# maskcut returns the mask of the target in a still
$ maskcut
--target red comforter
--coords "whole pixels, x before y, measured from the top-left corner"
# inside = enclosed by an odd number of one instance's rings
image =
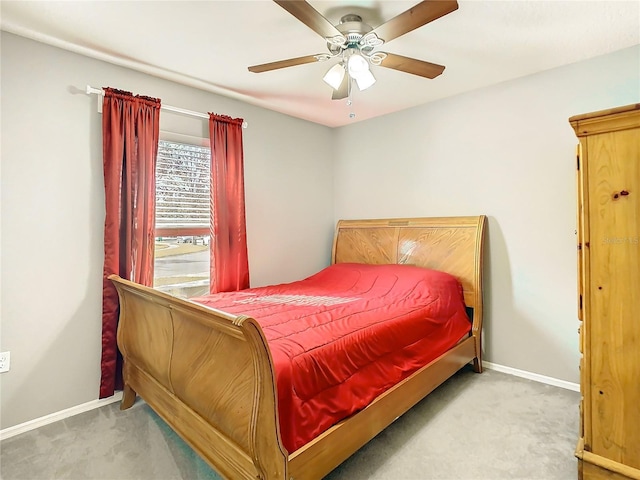
[[[455,278],[446,273],[405,265],[335,264],[306,279],[291,283],[211,295],[190,299],[196,302],[231,313],[249,315],[259,322],[264,332],[273,358],[277,381],[278,403],[281,437],[285,448],[291,453],[340,420],[363,408],[377,396],[449,349],[470,331],[471,324],[466,314],[461,286]]]

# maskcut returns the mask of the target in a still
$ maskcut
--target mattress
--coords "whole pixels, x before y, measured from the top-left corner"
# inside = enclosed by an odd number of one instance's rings
[[[285,448],[290,454],[336,423],[366,406],[376,397],[452,347],[471,330],[471,323],[466,313],[461,285],[454,277],[446,273],[407,265],[371,265],[344,263],[330,266],[305,279],[295,282],[191,298],[195,302],[231,313],[251,316],[259,322],[267,340],[272,357],[276,376],[280,433]]]

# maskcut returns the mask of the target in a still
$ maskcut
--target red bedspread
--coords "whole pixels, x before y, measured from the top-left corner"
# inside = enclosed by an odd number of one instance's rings
[[[335,264],[306,279],[292,283],[192,298],[196,302],[231,313],[251,316],[259,322],[268,341],[276,372],[281,436],[285,448],[291,453],[340,420],[363,408],[377,396],[455,345],[472,328],[465,310],[461,286],[455,278],[446,273],[405,265]]]

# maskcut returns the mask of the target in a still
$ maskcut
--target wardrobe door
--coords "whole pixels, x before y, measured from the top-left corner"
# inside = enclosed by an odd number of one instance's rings
[[[588,152],[586,194],[589,204],[588,234],[589,244],[587,251],[589,270],[585,286],[589,296],[588,319],[589,350],[588,355],[590,384],[582,387],[589,389],[591,434],[589,439],[591,452],[631,467],[640,468],[640,129],[636,128],[591,135],[585,139]]]

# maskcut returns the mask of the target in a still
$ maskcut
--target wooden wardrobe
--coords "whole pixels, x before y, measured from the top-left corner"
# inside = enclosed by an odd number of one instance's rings
[[[579,342],[581,354],[580,375],[582,399],[580,407],[580,436],[576,451],[579,479],[640,479],[640,103],[628,106],[571,117],[569,121],[579,139],[577,160],[578,178],[578,279]]]

